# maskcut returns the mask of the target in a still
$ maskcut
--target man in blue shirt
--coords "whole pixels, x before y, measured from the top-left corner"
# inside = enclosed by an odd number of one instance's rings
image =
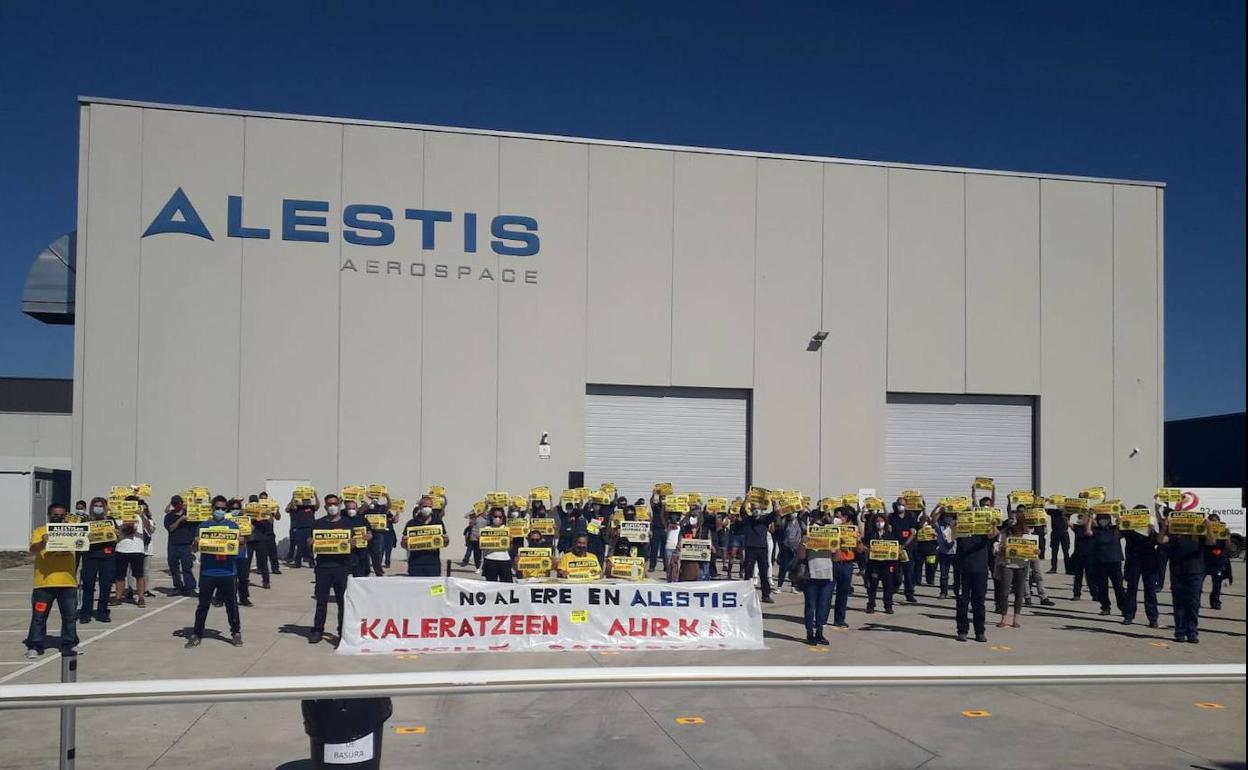
[[[231,633],[231,643],[237,647],[243,644],[237,598],[236,573],[237,556],[229,555],[200,554],[200,587],[193,631],[185,646],[189,649],[200,645],[204,632],[207,615],[214,595],[219,596],[225,606]],[[227,500],[222,496],[216,496],[212,502],[213,508],[211,520],[200,524],[200,530],[208,527],[238,529],[238,524],[225,518],[227,510]],[[193,545],[197,550],[199,545],[199,532]]]
[[[757,569],[762,596],[762,603],[775,603],[771,596],[771,586],[769,578],[769,557],[767,545],[767,537],[777,518],[776,511],[764,514],[756,503],[751,503],[748,514],[742,521],[742,532],[744,540],[745,552],[742,575],[745,580],[752,580]]]

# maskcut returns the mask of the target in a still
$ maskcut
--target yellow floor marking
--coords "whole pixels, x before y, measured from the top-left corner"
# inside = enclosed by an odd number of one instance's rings
[[[399,735],[422,734],[426,733],[426,726],[396,726],[393,731]]]
[[[675,717],[675,723],[683,725],[699,725],[704,724],[704,720],[702,717],[694,716],[685,716],[683,717]]]
[[[1197,707],[1203,709],[1221,709],[1226,708],[1221,704],[1209,702],[1202,702],[1194,704]]]
[[[982,718],[991,717],[991,712],[980,710],[965,710],[961,712],[964,717],[973,718]]]

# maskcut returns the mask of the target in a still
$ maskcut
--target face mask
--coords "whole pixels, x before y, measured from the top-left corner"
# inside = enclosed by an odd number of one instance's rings
[[[528,540],[528,547],[535,548],[542,546],[542,542],[540,539],[534,540]]]
[[[347,507],[345,511],[347,516],[353,516],[357,513],[357,508]],[[327,508],[328,513],[329,508]]]
[[[505,522],[501,517],[495,517],[492,522],[495,527],[500,526]]]
[[[214,508],[212,514],[213,519],[219,521],[224,519],[226,512],[224,509],[220,509]]]
[[[326,513],[331,516],[337,516],[340,510],[339,506],[333,504],[326,506]]]
[[[877,531],[882,531],[885,527],[885,523],[883,522],[878,522],[877,521],[876,526]]]
[[[695,515],[690,515],[687,519],[688,524],[692,525],[696,524],[697,518]]]
[[[101,506],[93,506],[91,510],[93,516],[101,516],[105,513],[105,508]]]
[[[422,516],[431,516],[433,511],[431,507],[426,506],[419,509]]]
[[[58,523],[63,521],[66,515],[66,514],[59,511],[55,513],[49,514],[49,519],[50,521]]]
[[[579,545],[574,547],[574,553],[579,557],[585,555],[587,551],[587,547],[579,546]]]
[[[514,519],[519,517],[520,513],[517,511],[512,511],[508,513],[508,518]]]

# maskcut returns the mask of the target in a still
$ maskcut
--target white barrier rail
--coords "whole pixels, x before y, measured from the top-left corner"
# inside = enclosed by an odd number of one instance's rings
[[[0,710],[77,707],[151,705],[243,701],[481,694],[593,689],[647,689],[697,687],[739,687],[1020,686],[1182,684],[1245,684],[1246,664],[1203,664],[1199,665],[1023,665],[1001,666],[735,666],[713,667],[637,667],[453,671],[268,677],[55,683],[0,686]]]

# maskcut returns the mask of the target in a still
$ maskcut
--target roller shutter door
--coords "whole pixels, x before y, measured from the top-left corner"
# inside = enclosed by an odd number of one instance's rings
[[[748,397],[743,390],[646,388],[591,386],[586,398],[585,449],[585,484],[592,488],[609,480],[632,501],[639,497],[648,498],[655,482],[670,480],[678,491],[700,491],[707,495],[734,497],[743,494],[747,485]]]
[[[1027,397],[959,396],[889,394],[887,408],[886,466],[888,487],[883,493],[890,497],[905,489],[917,489],[923,492],[930,505],[941,496],[969,495],[970,485],[976,476],[989,476],[995,479],[999,503],[1004,505],[1004,494],[1014,489],[1033,489],[1033,400]]]

